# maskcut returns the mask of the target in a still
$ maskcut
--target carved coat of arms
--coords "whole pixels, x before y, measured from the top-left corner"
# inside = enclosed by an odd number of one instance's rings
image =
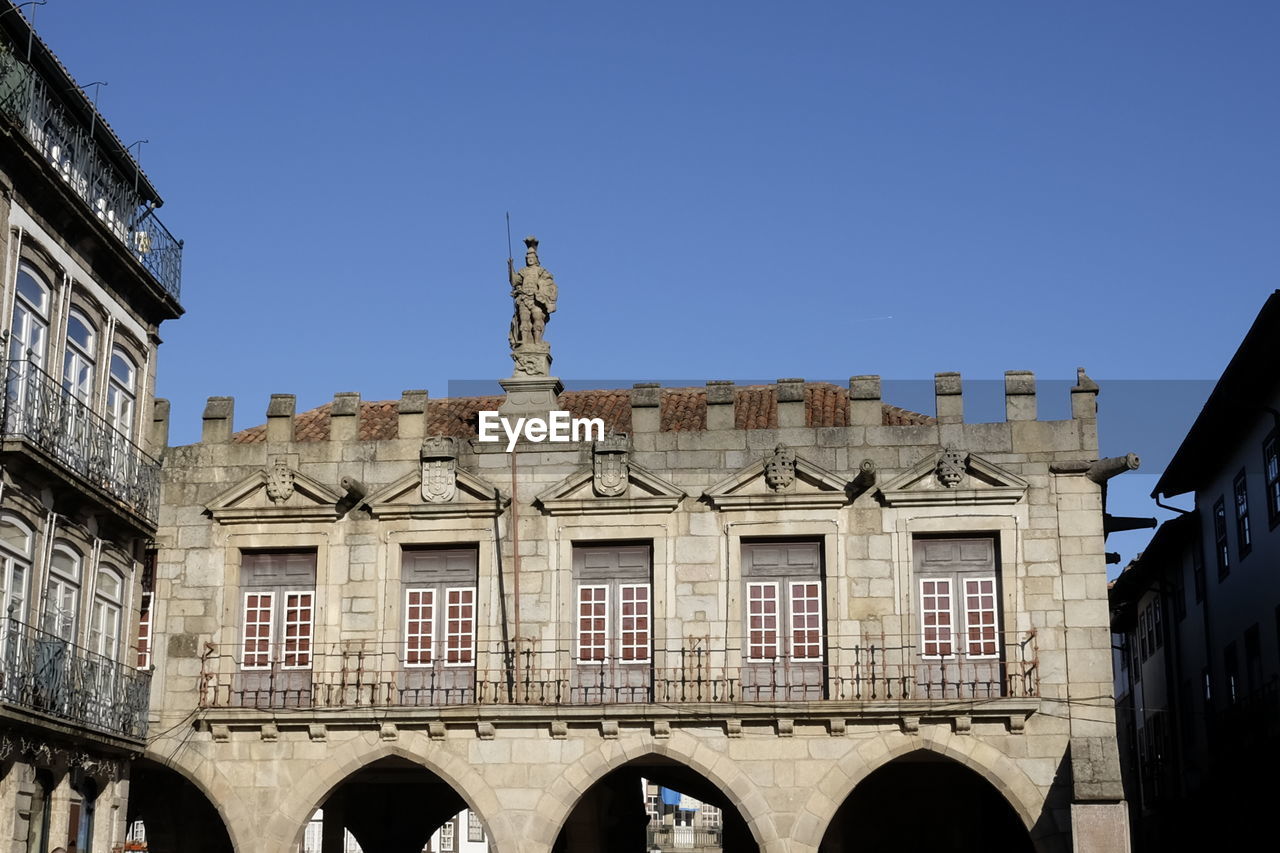
[[[422,476],[421,481],[421,493],[424,500],[429,503],[446,503],[452,501],[456,494],[457,471],[456,464],[457,451],[456,439],[448,436],[439,435],[426,438],[423,443],[421,453]]]
[[[294,492],[294,474],[286,459],[282,457],[276,457],[273,462],[268,472],[265,487],[266,494],[273,503],[280,504],[287,502]]]
[[[769,488],[778,492],[783,491],[791,487],[795,481],[796,456],[795,451],[783,444],[778,444],[772,455],[766,459],[764,470],[765,481]]]
[[[629,468],[627,435],[612,434],[595,443],[593,450],[593,489],[596,495],[602,497],[617,497],[626,493],[629,483]]]
[[[953,488],[961,483],[966,473],[966,463],[968,455],[962,451],[947,447],[942,453],[937,464],[936,474],[939,481],[945,488]]]

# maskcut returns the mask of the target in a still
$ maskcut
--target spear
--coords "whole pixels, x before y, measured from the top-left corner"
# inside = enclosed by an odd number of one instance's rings
[[[508,248],[508,260],[509,282],[513,282],[514,275],[510,225],[510,217],[509,210],[506,214],[506,221]]]

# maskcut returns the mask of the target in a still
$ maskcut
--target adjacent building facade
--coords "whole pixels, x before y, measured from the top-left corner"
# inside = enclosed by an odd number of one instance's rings
[[[924,849],[1126,850],[1128,834],[1116,743],[1105,569],[1102,483],[1137,459],[1097,459],[1096,385],[1080,371],[1068,420],[1038,421],[1034,376],[1007,373],[1005,421],[966,424],[960,376],[938,374],[936,414],[923,416],[884,403],[878,377],[855,376],[846,387],[788,379],[769,384],[563,392],[542,333],[557,293],[531,242],[526,267],[513,275],[512,372],[499,396],[432,400],[421,390],[384,403],[341,392],[326,406],[298,413],[292,395],[273,396],[263,426],[234,431],[232,398],[209,398],[201,443],[166,451],[155,572],[152,741],[139,765],[157,782],[130,802],[152,840],[177,825],[202,827],[164,849],[295,853],[317,808],[323,810],[321,849],[342,851],[348,830],[365,850],[416,853],[463,808],[494,851],[642,851],[652,841],[642,779],[719,808],[723,850],[830,851],[906,843]],[[532,419],[556,411],[599,421],[600,433],[566,442],[479,440],[485,411]]]
[[[158,452],[146,431],[153,420],[155,350],[160,322],[179,316],[181,246],[155,216],[162,199],[101,115],[12,3],[0,2],[0,336],[4,337],[0,423],[0,800],[0,850],[27,853],[107,851],[124,840],[131,761],[142,754],[147,733],[150,659],[148,547],[156,530],[160,492]]]
[[[1111,593],[1115,628],[1125,650],[1116,681],[1120,724],[1126,746],[1126,776],[1137,847],[1152,850],[1215,838],[1224,821],[1243,835],[1269,818],[1269,786],[1257,784],[1258,773],[1280,754],[1280,534],[1280,379],[1274,367],[1280,360],[1280,291],[1269,297],[1153,492],[1157,500],[1193,496],[1195,507],[1162,525],[1146,550],[1117,579]]]

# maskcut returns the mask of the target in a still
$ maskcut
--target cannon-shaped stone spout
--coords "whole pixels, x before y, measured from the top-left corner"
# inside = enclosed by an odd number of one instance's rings
[[[1123,456],[1104,458],[1091,463],[1085,473],[1088,478],[1096,483],[1101,484],[1114,477],[1127,471],[1136,470],[1140,467],[1140,460],[1137,454],[1129,453]]]

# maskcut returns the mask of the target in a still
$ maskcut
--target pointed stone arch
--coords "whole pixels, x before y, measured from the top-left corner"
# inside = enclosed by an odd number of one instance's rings
[[[263,836],[281,851],[294,850],[301,841],[311,815],[350,777],[384,758],[401,758],[436,776],[450,787],[481,820],[497,850],[517,849],[517,835],[512,830],[505,811],[492,790],[477,770],[468,762],[424,737],[406,742],[385,741],[371,744],[363,740],[350,741],[324,755],[323,760],[306,764],[307,772],[288,789],[263,831]]]
[[[592,787],[610,773],[628,764],[653,756],[677,762],[696,772],[721,791],[742,817],[761,853],[784,853],[787,849],[774,824],[773,811],[758,787],[734,761],[693,736],[676,730],[668,738],[656,739],[651,736],[621,740],[606,740],[572,764],[544,791],[529,819],[526,833],[529,850],[551,850],[573,810]]]
[[[835,763],[814,788],[796,824],[792,837],[799,843],[818,849],[827,830],[840,808],[866,778],[889,763],[913,753],[930,752],[949,759],[974,772],[993,787],[1011,807],[1028,833],[1034,832],[1045,805],[1045,794],[1012,759],[1000,750],[972,736],[957,736],[948,731],[937,734],[889,734],[868,739],[845,758]]]
[[[236,815],[247,815],[246,806],[240,799],[231,783],[218,771],[214,762],[201,760],[194,768],[149,750],[132,763],[130,772],[131,786],[128,814],[136,814],[146,821],[145,810],[139,803],[145,796],[145,790],[137,784],[139,770],[146,771],[151,767],[174,774],[191,786],[205,799],[221,822],[233,850],[244,850],[255,839],[234,819]],[[167,807],[172,807],[172,801],[167,799]],[[198,772],[207,767],[209,772]]]

